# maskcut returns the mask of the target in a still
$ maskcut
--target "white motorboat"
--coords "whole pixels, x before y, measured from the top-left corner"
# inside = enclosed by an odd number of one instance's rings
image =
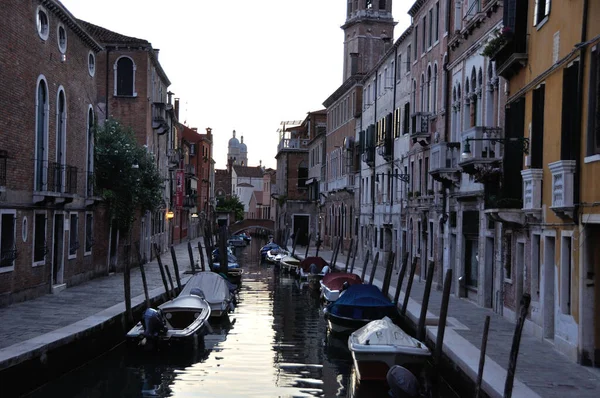
[[[233,307],[234,296],[231,292],[228,282],[223,276],[216,272],[210,271],[205,271],[193,274],[182,290],[182,294],[191,292],[195,289],[199,289],[203,292],[205,300],[209,303],[211,310],[211,317],[220,317],[228,313]]]
[[[177,297],[162,304],[157,309],[147,308],[142,318],[126,335],[127,339],[141,346],[152,347],[165,342],[186,340],[198,336],[202,336],[211,329],[207,319],[211,316],[211,307],[199,289],[192,289],[185,292],[183,290]]]
[[[300,264],[300,260],[290,255],[283,257],[280,261],[280,265],[281,269],[287,272],[297,273]]]
[[[320,280],[321,291],[321,295],[324,300],[328,302],[332,302],[336,301],[346,288],[352,285],[363,283],[362,279],[357,275],[353,273],[343,272],[330,272]]]
[[[353,332],[348,339],[348,346],[351,353],[356,371],[360,380],[385,380],[388,371],[392,366],[397,365],[413,369],[421,366],[431,357],[431,352],[424,343],[410,336],[399,327],[388,317],[370,322],[361,328]]]
[[[282,258],[289,256],[289,252],[287,250],[280,248],[275,248],[277,249],[272,249],[266,252],[266,256],[265,259],[269,262],[279,265]]]

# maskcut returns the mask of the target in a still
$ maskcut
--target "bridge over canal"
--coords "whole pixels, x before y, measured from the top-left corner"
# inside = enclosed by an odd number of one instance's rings
[[[265,229],[273,233],[275,226],[273,220],[267,219],[244,219],[233,224],[229,226],[229,232],[232,234],[237,234],[243,231],[254,228]]]

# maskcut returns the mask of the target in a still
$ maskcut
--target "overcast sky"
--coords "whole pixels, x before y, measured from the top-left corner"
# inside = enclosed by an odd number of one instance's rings
[[[156,0],[60,0],[74,16],[116,32],[150,41],[154,49],[160,49],[159,60],[172,84],[169,88],[180,101],[180,121],[203,132],[206,127],[211,127],[214,135],[214,157],[217,169],[226,167],[227,143],[235,128],[238,138],[243,135],[248,148],[248,162],[250,166],[258,165],[261,160],[263,165],[274,168],[280,122],[286,120],[303,120],[307,112],[322,109],[324,100],[342,83],[343,31],[339,28],[345,21],[347,0],[172,0],[168,2]],[[415,1],[409,0],[396,0],[393,6],[394,19],[398,22],[394,34],[394,40],[407,28],[411,18],[405,13]]]

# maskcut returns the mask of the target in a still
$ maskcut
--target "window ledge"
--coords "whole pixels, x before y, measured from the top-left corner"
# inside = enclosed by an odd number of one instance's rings
[[[13,266],[5,267],[0,267],[0,274],[4,273],[13,272],[14,270],[14,264]]]
[[[114,97],[117,98],[137,98],[137,93],[132,94],[134,95],[121,95],[115,94]]]
[[[547,22],[549,18],[549,15],[546,15],[544,18],[535,25],[537,30],[541,29]]]
[[[513,282],[512,279],[506,278],[504,278],[504,282],[512,285]]]
[[[588,156],[584,158],[584,162],[585,164],[592,163],[600,161],[600,154],[596,154],[594,155]]]

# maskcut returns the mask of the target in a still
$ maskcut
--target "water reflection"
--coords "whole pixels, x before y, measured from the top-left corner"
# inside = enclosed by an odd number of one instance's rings
[[[387,385],[356,384],[347,340],[329,334],[324,320],[318,291],[298,282],[293,276],[280,273],[267,263],[260,264],[259,248],[265,243],[253,238],[250,246],[236,250],[236,254],[245,271],[235,310],[219,323],[212,322],[213,330],[198,347],[156,355],[141,355],[127,351],[120,346],[85,366],[53,382],[31,395],[35,397],[59,396],[64,397],[313,397],[387,397]]]

